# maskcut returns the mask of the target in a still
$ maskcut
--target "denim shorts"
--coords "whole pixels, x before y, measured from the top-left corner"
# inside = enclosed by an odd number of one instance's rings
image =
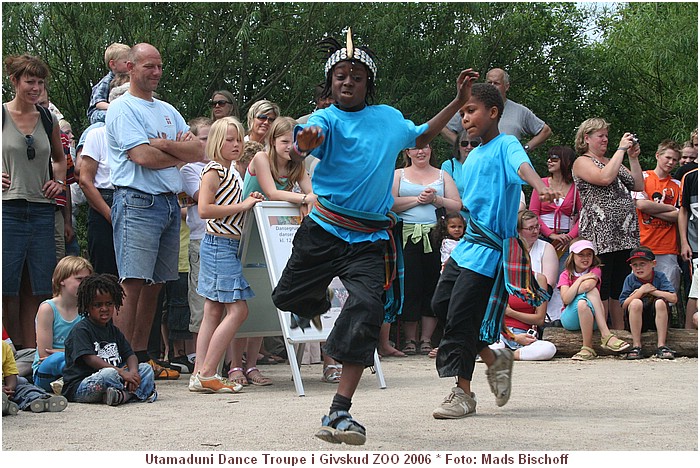
[[[180,210],[176,194],[161,194],[155,195],[124,187],[115,189],[112,208],[112,218],[114,247],[120,279],[144,279],[148,283],[162,283],[178,279],[178,267],[180,216]]]
[[[200,266],[197,291],[199,295],[216,302],[225,303],[231,303],[241,300],[247,300],[254,297],[254,293],[243,276],[241,262],[237,255],[240,241],[233,239],[217,236],[207,233],[200,243]]]
[[[11,200],[2,202],[2,296],[18,296],[24,264],[27,264],[33,295],[52,295],[52,277],[56,264],[56,248],[54,236],[55,214],[55,205],[47,203],[35,203],[22,200]]]

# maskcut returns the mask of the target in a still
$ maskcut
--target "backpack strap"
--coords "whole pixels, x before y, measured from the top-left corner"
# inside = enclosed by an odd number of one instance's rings
[[[51,142],[51,138],[53,129],[53,119],[51,113],[48,109],[43,107],[36,103],[36,108],[40,115],[42,122],[44,128],[49,138],[49,142]]]

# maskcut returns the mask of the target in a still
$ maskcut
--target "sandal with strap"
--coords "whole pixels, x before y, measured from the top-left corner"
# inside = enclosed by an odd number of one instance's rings
[[[244,369],[240,367],[234,367],[227,372],[228,380],[235,383],[244,386],[250,385],[249,384],[248,380],[244,372]]]
[[[266,377],[255,367],[252,367],[245,371],[245,375],[249,383],[256,386],[267,386],[272,385],[273,382],[270,378]]]
[[[641,359],[644,357],[642,352],[642,348],[636,346],[631,348],[627,354],[626,359],[629,360],[636,360]]]
[[[420,346],[420,354],[423,355],[427,355],[431,352],[433,348],[430,341],[428,340],[422,340]]]
[[[321,379],[321,381],[328,383],[336,384],[340,382],[342,370],[342,365],[328,365],[324,366],[323,373]]]
[[[592,360],[597,358],[597,354],[594,349],[586,346],[582,346],[581,350],[573,356],[572,355],[572,360],[581,361],[585,361]]]
[[[366,430],[360,423],[353,419],[347,411],[336,411],[322,418],[322,427],[316,432],[315,436],[327,442],[338,444],[343,443],[350,445],[363,445],[366,440]]]
[[[601,346],[606,349],[613,352],[620,352],[625,350],[629,348],[630,344],[620,339],[612,333],[606,336],[601,337]]]
[[[417,353],[417,342],[413,340],[408,340],[410,341],[407,341],[403,349],[402,350],[403,353],[407,355],[416,355]]]
[[[658,347],[656,353],[655,352],[655,357],[661,359],[675,359],[675,351],[674,351],[665,345],[661,345],[663,346]]]

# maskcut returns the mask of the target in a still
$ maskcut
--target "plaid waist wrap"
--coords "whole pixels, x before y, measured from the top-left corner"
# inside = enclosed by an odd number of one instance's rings
[[[521,240],[517,237],[502,239],[496,234],[471,218],[467,227],[465,238],[469,242],[499,251],[501,253],[500,264],[497,269],[495,281],[491,291],[488,306],[481,326],[479,339],[490,344],[497,341],[502,327],[509,294],[514,295],[534,306],[538,306],[550,298],[550,294],[539,286],[530,265],[530,257]]]
[[[396,214],[390,211],[386,215],[349,209],[334,204],[327,199],[319,196],[315,205],[314,209],[319,218],[332,225],[359,232],[371,233],[386,230],[389,236],[384,255],[385,273],[384,289],[385,293],[385,321],[392,323],[401,312],[403,297],[403,260],[401,239],[402,233],[402,221]]]

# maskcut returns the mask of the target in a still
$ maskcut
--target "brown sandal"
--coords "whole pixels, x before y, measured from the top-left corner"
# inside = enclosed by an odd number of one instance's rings
[[[245,371],[245,375],[249,383],[256,386],[267,386],[272,385],[273,381],[269,378],[264,376],[256,367],[252,367]]]

